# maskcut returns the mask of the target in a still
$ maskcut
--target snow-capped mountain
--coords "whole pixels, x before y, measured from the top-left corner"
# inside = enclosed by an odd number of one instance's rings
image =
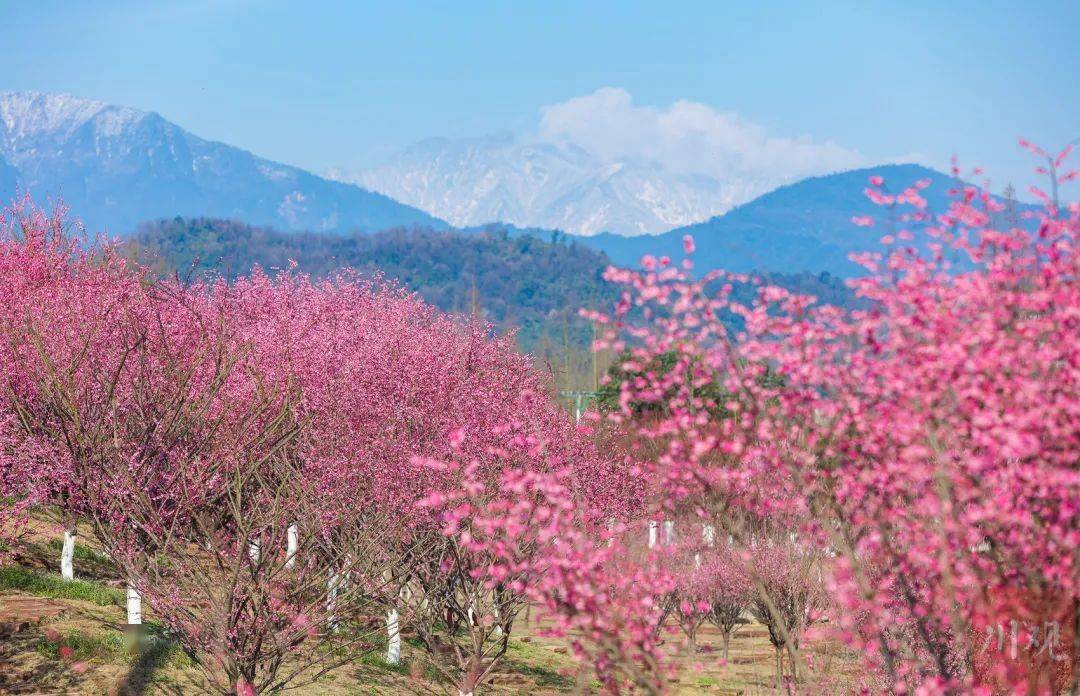
[[[128,232],[143,220],[176,215],[213,215],[284,228],[334,231],[373,230],[418,224],[444,228],[446,224],[416,209],[353,185],[324,179],[297,168],[266,160],[237,148],[199,138],[157,114],[66,95],[31,92],[0,93],[0,197],[5,205],[17,191],[29,192],[40,206],[60,198],[91,231]]]
[[[409,148],[388,164],[353,175],[335,175],[419,208],[461,227],[500,221],[520,226],[559,229],[584,236],[609,231],[624,235],[652,234],[708,219],[773,188],[780,182],[750,179],[736,175],[721,181],[711,175],[675,173],[652,161],[601,158],[572,143],[555,143],[527,137],[493,137],[458,140],[430,139]]]

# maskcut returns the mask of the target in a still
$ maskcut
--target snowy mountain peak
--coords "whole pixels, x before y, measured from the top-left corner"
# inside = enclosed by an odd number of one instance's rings
[[[0,121],[9,140],[16,140],[48,134],[69,134],[92,120],[97,120],[104,134],[116,134],[132,123],[146,116],[147,112],[125,107],[111,106],[101,102],[65,94],[23,91],[0,93]]]
[[[90,229],[124,233],[149,219],[179,215],[211,215],[288,228],[332,231],[375,230],[393,226],[423,224],[442,228],[445,224],[420,211],[358,187],[325,180],[300,169],[264,159],[226,144],[208,141],[187,132],[155,113],[66,95],[29,92],[0,92],[0,207],[17,194],[29,193],[40,206],[61,199]]]
[[[734,175],[723,182],[709,175],[674,173],[656,162],[622,158],[612,160],[596,156],[577,145],[523,137],[500,136],[457,140],[429,139],[408,148],[389,164],[350,176],[338,176],[422,209],[462,227],[501,221],[525,227],[546,227],[586,235],[609,231],[627,235],[654,234],[720,214],[770,188],[766,182],[748,181]]]

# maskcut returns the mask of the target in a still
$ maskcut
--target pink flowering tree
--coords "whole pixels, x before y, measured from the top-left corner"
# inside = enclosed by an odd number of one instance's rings
[[[601,345],[629,353],[624,368],[637,376],[622,383],[622,404],[662,403],[660,419],[635,426],[640,437],[653,440],[661,452],[650,468],[670,508],[693,498],[707,520],[747,548],[752,533],[745,519],[778,518],[807,545],[830,557],[821,570],[835,605],[837,635],[862,652],[881,689],[955,692],[973,687],[979,678],[971,667],[979,645],[971,635],[1011,597],[1024,596],[1026,604],[1076,607],[1079,476],[1076,470],[1078,343],[1075,339],[1078,259],[1074,249],[1080,207],[1036,190],[1046,208],[1019,226],[995,226],[1000,204],[975,186],[957,189],[950,208],[933,215],[920,193],[927,181],[893,188],[874,177],[866,194],[888,209],[883,252],[857,255],[869,274],[851,283],[864,309],[846,311],[761,283],[752,304],[732,300],[733,284],[755,280],[718,271],[694,280],[691,261],[645,258],[643,271],[609,269],[607,277],[628,289],[613,316],[594,316],[612,327]],[[1078,175],[1063,169],[1067,152],[1050,158],[1040,151],[1056,187]],[[672,353],[678,359],[664,372],[641,369]],[[782,612],[769,611],[779,630],[791,628]],[[799,666],[799,648],[786,641],[794,665]],[[875,219],[856,222],[874,230]]]
[[[451,525],[468,525],[468,552],[483,562],[476,575],[491,587],[503,583],[530,599],[552,622],[551,634],[568,638],[576,656],[591,663],[606,690],[638,689],[657,694],[666,682],[660,635],[655,631],[665,613],[661,600],[675,589],[674,579],[663,564],[642,562],[649,553],[639,541],[640,502],[631,509],[589,505],[590,497],[582,498],[572,467],[547,470],[506,469],[494,483],[481,480],[466,466],[457,489],[437,496],[432,502],[446,508]],[[620,485],[612,480],[611,489],[618,490]]]
[[[625,516],[636,495],[633,482],[620,475],[617,463],[601,455],[589,431],[575,427],[565,413],[543,392],[533,372],[526,372],[530,389],[516,393],[491,415],[497,424],[483,450],[469,452],[464,433],[454,434],[449,460],[421,460],[418,464],[444,473],[444,483],[422,501],[438,522],[437,531],[446,539],[440,571],[421,584],[440,589],[452,604],[447,613],[455,616],[477,647],[493,637],[496,643],[486,656],[474,650],[472,659],[459,667],[467,677],[461,693],[469,693],[495,666],[505,651],[515,615],[542,593],[537,583],[547,582],[541,569],[552,545],[563,542],[562,534],[552,534],[545,520],[506,520],[505,515],[531,516],[532,512],[548,509],[540,502],[545,494],[562,494],[561,480],[569,485],[568,492],[588,514],[580,520],[597,539],[611,537],[612,525]],[[444,579],[452,568],[456,570],[451,589],[448,593]],[[519,496],[531,496],[518,507],[513,502]],[[553,488],[533,491],[532,485],[544,486],[547,481]],[[583,530],[567,530],[569,539]],[[442,623],[441,617],[429,617],[434,623]]]
[[[543,470],[575,464],[578,488],[600,505],[619,492],[596,482],[615,468],[597,455],[589,437],[577,433],[564,414],[553,405],[529,361],[513,350],[511,339],[492,337],[489,327],[442,315],[404,291],[380,280],[366,281],[345,273],[318,284],[299,274],[283,273],[273,278],[257,273],[233,285],[216,284],[213,291],[229,304],[252,344],[252,357],[263,374],[295,379],[311,445],[298,452],[305,475],[327,500],[328,508],[342,511],[317,525],[339,545],[344,558],[367,559],[374,553],[364,539],[379,539],[382,557],[396,559],[386,570],[386,580],[398,588],[386,605],[386,660],[394,664],[402,658],[402,632],[411,631],[421,641],[430,664],[446,679],[467,694],[493,670],[506,649],[517,614],[524,605],[525,594],[510,582],[485,583],[486,560],[468,548],[467,521],[450,535],[445,511],[421,502],[456,490],[465,467],[491,490],[506,469]],[[312,520],[300,516],[293,525],[295,539],[312,533]],[[330,569],[333,587],[350,583],[353,578]],[[372,513],[363,519],[345,514],[358,506]],[[378,518],[382,526],[371,529],[369,519]]]
[[[792,680],[797,682],[800,678],[801,662],[799,658],[803,634],[814,621],[819,620],[826,606],[820,557],[813,548],[802,545],[789,534],[782,532],[759,538],[754,547],[742,552],[754,586],[751,596],[750,609],[755,618],[768,628],[770,641],[775,650],[777,686],[784,680],[784,655],[788,655]]]
[[[707,620],[715,626],[720,633],[722,642],[721,659],[728,660],[731,639],[740,627],[747,622],[742,616],[750,607],[755,595],[754,588],[742,556],[725,543],[718,547],[704,551],[701,555],[701,568],[699,572],[703,575],[704,595],[708,607]]]
[[[77,521],[86,515],[86,486],[96,476],[92,455],[62,446],[63,428],[39,390],[46,381],[64,381],[68,390],[85,404],[93,400],[99,377],[116,369],[118,353],[114,349],[130,301],[141,293],[141,276],[107,244],[95,246],[70,226],[61,207],[49,215],[25,200],[0,214],[0,498],[6,500],[0,511],[0,541],[12,541],[31,506],[40,506],[43,511],[57,514],[66,532],[60,565],[65,578],[73,577],[72,559]]]
[[[709,620],[711,607],[710,600],[710,578],[707,567],[702,567],[700,553],[691,553],[688,549],[681,552],[673,554],[668,563],[668,570],[673,580],[674,588],[662,599],[665,618],[671,617],[686,637],[686,653],[691,656],[697,655],[697,632]]]
[[[191,289],[165,284],[134,297],[115,314],[117,326],[103,364],[90,364],[91,389],[84,389],[53,369],[43,372],[33,391],[49,417],[49,439],[73,461],[85,462],[92,472],[79,487],[87,516],[110,558],[122,569],[137,597],[144,599],[200,665],[209,684],[220,693],[257,693],[305,683],[373,648],[369,618],[382,608],[386,543],[371,530],[387,528],[365,508],[342,509],[308,477],[302,453],[311,449],[298,381],[288,375],[262,372],[249,334],[235,318],[233,305],[200,286]],[[329,522],[366,532],[354,545],[369,552],[348,556],[322,525]],[[291,540],[290,521],[308,520],[310,532]],[[326,581],[335,574],[350,581],[339,586]]]

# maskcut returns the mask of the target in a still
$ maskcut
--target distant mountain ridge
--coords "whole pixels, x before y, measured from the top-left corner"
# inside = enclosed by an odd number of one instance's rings
[[[172,215],[209,215],[238,218],[257,224],[270,224],[285,229],[308,229],[330,232],[369,231],[405,225],[445,228],[446,223],[424,212],[357,186],[322,178],[297,168],[267,160],[235,147],[199,138],[154,113],[66,95],[31,92],[0,92],[0,194],[7,203],[17,190],[30,193],[40,205],[60,197],[92,231],[127,232],[144,220]]]
[[[558,229],[582,236],[608,231],[623,235],[653,234],[711,217],[768,190],[776,183],[733,174],[722,181],[707,174],[686,174],[669,171],[656,162],[630,159],[604,160],[571,143],[554,143],[512,136],[460,139],[433,138],[416,144],[385,165],[353,175],[344,174],[340,177],[428,211],[460,228],[501,221],[519,226]]]
[[[643,254],[683,257],[682,238],[690,234],[696,241],[695,266],[700,270],[722,268],[736,272],[756,271],[797,273],[825,271],[843,277],[863,274],[863,269],[847,259],[850,252],[881,250],[880,237],[895,231],[890,223],[888,210],[871,202],[865,194],[871,176],[882,176],[889,191],[898,193],[921,179],[928,179],[931,185],[921,192],[933,214],[944,212],[949,206],[949,191],[964,184],[951,176],[916,164],[899,164],[871,167],[806,179],[777,189],[710,220],[646,238],[605,234],[579,239],[583,244],[602,251],[619,266],[636,266]],[[851,218],[869,216],[876,220],[872,227],[856,227]],[[1020,211],[1033,206],[1012,203]]]
[[[444,221],[380,194],[260,158],[242,150],[196,137],[156,114],[63,95],[24,93],[0,93],[0,198],[5,204],[17,190],[29,191],[40,206],[60,196],[71,209],[71,218],[84,221],[92,233],[128,234],[144,221],[178,216],[223,218],[281,230],[331,234],[366,233],[392,228],[451,229]],[[623,236],[614,234],[568,235],[586,247],[605,253],[616,265],[633,266],[646,253],[680,258],[684,234],[695,236],[695,265],[700,272],[714,268],[775,273],[828,273],[845,278],[862,272],[847,256],[852,252],[879,248],[879,237],[889,232],[887,211],[873,204],[863,193],[870,176],[881,176],[895,192],[925,177],[933,183],[923,192],[932,212],[946,210],[949,190],[960,184],[949,175],[917,165],[884,165],[804,179],[768,192],[711,218],[707,200],[693,198],[716,183],[681,178],[689,189],[675,191],[652,187],[650,215],[668,225],[682,216],[706,219],[655,235]],[[444,190],[452,221],[465,233],[503,230],[508,236],[531,235],[545,241],[565,236],[569,225],[542,225],[514,222],[523,208],[554,211],[557,219],[598,221],[593,229],[602,229],[624,212],[626,224],[642,219],[641,200],[628,181],[673,180],[666,171],[654,171],[644,163],[597,169],[597,159],[577,147],[508,138],[471,142],[432,140],[414,154],[420,162],[436,161],[426,172],[442,183],[433,188],[420,177],[417,190]],[[486,175],[492,159],[509,158],[513,177]],[[528,197],[532,185],[547,189],[552,180],[565,195]],[[851,218],[869,215],[879,219],[873,228],[856,227]],[[612,205],[611,200],[626,200],[627,210]],[[743,195],[730,192],[732,205]],[[461,223],[474,217],[484,223]],[[747,191],[760,184],[747,181]]]

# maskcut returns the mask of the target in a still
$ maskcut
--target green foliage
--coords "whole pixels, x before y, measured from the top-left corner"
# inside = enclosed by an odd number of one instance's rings
[[[613,411],[619,408],[621,388],[624,381],[642,377],[650,373],[661,375],[669,373],[678,364],[678,354],[674,351],[667,351],[638,370],[626,370],[622,365],[632,358],[629,352],[622,353],[610,367],[607,374],[608,380],[599,387],[596,402],[601,411]],[[709,403],[722,404],[725,400],[725,392],[714,382],[710,382],[701,389],[698,395]],[[667,400],[663,399],[659,405],[640,401],[631,404],[633,413],[640,416],[660,409]],[[726,413],[718,406],[718,412]]]
[[[648,374],[665,375],[678,365],[678,354],[674,351],[664,352],[638,370],[628,370],[623,367],[628,360],[632,360],[631,354],[627,351],[619,355],[607,372],[607,381],[599,387],[596,403],[601,411],[608,412],[620,409],[620,395],[624,381],[640,378]],[[727,418],[732,414],[723,405],[731,400],[731,395],[715,381],[710,381],[698,389],[696,394],[704,403],[706,408],[714,418]],[[637,401],[631,403],[631,409],[634,415],[639,416],[657,412],[670,400],[666,397],[657,403]],[[762,378],[762,385],[775,387],[783,384],[782,378],[769,369]]]

